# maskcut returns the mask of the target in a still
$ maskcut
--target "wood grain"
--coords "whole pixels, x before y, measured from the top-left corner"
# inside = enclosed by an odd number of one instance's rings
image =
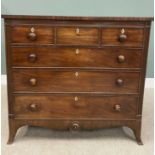
[[[89,71],[81,71],[77,70],[73,71],[53,71],[49,69],[43,69],[45,70],[39,69],[14,69],[13,75],[14,87],[14,91],[20,91],[37,92],[41,91],[42,92],[106,92],[127,93],[138,93],[139,89],[139,84],[140,76],[139,72],[124,72],[126,73],[121,72],[117,72]],[[29,82],[31,78],[36,78],[37,80],[37,85],[33,86]],[[116,83],[119,78],[123,79],[124,83],[121,87]],[[76,76],[76,73],[78,73],[78,76]]]
[[[149,35],[152,17],[100,17],[83,17],[47,16],[1,15],[5,19],[6,41],[7,71],[9,119],[9,138],[8,143],[12,143],[18,128],[24,125],[31,125],[45,127],[60,130],[87,130],[119,126],[128,126],[133,130],[138,144],[142,144],[141,137],[141,129],[142,109],[147,55],[148,51]]]
[[[54,38],[53,34],[54,32],[53,27],[41,26],[32,25],[30,26],[16,26],[12,27],[12,33],[11,37],[12,39],[12,43],[21,43],[38,44],[53,44],[54,42]],[[31,31],[32,26],[35,30],[34,33],[35,33],[37,37],[36,40],[32,41],[32,40],[28,38],[28,35]]]
[[[73,27],[65,27],[63,28],[58,28],[56,29],[57,33],[56,40],[57,44],[62,44],[79,45],[93,45],[98,44],[98,39],[99,41],[98,34],[98,29],[96,28],[89,28]],[[79,33],[77,35],[76,31],[78,28]]]
[[[81,20],[86,21],[97,21],[95,20],[104,21],[113,21],[111,22],[118,21],[118,22],[125,21],[141,21],[139,22],[149,21],[149,22],[154,20],[154,18],[152,17],[99,17],[83,16],[79,17],[81,16],[38,16],[34,15],[36,16],[30,15],[2,15],[2,18],[15,20],[16,19],[20,20],[24,19],[25,21],[25,19],[29,20],[33,19],[34,20],[60,20],[64,21],[68,20],[72,21],[76,20],[79,21],[77,20],[83,21]]]
[[[27,95],[21,96],[15,96],[14,106],[14,110],[16,117],[21,118],[57,118],[61,119],[61,118],[65,119],[72,118],[72,119],[79,118],[91,118],[95,119],[100,118],[106,118],[110,119],[114,118],[117,119],[121,119],[122,117],[127,118],[136,118],[137,110],[137,105],[138,97],[134,96],[102,96],[92,96],[86,95],[88,96],[74,95],[69,95],[65,94],[67,95],[51,95],[45,96],[41,95],[37,96],[31,96]],[[35,111],[33,111],[29,110],[30,103],[31,104],[36,104],[39,108]],[[120,106],[121,111],[116,111],[115,109],[115,105],[119,104]],[[78,97],[78,101],[75,101],[75,97]]]
[[[125,33],[127,37],[126,41],[122,42],[119,41],[119,35],[121,34],[121,30],[123,27],[121,28],[103,28],[102,31],[102,44],[109,46],[125,46],[142,47],[143,45],[143,37],[144,39],[143,33],[144,35],[144,31],[143,29],[129,28],[125,28]]]
[[[54,48],[40,47],[42,48],[34,47],[29,47],[31,48],[25,47],[16,47],[12,49],[13,61],[13,66],[16,67],[91,67],[112,68],[141,68],[141,61],[142,51],[140,50],[120,49],[121,50],[115,49],[111,49],[107,48],[101,49],[81,48]],[[124,62],[119,62],[118,57],[120,56],[124,56]],[[29,58],[32,54],[34,55],[35,53],[36,59],[33,61],[31,61],[31,58]]]

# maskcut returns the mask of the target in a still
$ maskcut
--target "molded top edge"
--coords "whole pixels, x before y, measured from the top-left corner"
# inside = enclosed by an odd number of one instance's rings
[[[88,16],[42,16],[26,15],[2,15],[2,18],[7,19],[16,19],[27,20],[31,19],[38,20],[70,20],[74,21],[78,20],[91,21],[153,21],[154,19],[154,17],[109,17],[99,16],[101,17],[93,16],[94,17]]]

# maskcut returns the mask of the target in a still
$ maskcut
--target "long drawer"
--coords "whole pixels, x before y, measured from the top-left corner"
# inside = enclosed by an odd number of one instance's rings
[[[92,71],[76,70],[70,70],[66,71],[62,70],[42,69],[13,69],[13,87],[14,91],[18,91],[39,92],[100,92],[127,93],[137,93],[139,90],[139,88],[140,72],[130,72],[106,71],[100,71],[102,70],[97,71],[91,70]]]
[[[69,95],[65,94],[61,95],[55,94],[53,95],[45,95],[47,96],[41,95],[23,95],[25,96],[20,95],[20,96],[16,95],[14,98],[14,105],[13,109],[16,116],[16,117],[33,118],[64,118],[62,119],[69,118],[94,118],[92,119],[99,118],[106,118],[111,119],[115,118],[116,119],[135,118],[137,113],[137,107],[138,97],[134,96],[119,95],[115,96],[101,96],[79,95]]]
[[[93,67],[114,68],[141,68],[141,61],[142,51],[140,50],[120,49],[106,48],[102,49],[82,48],[53,48],[43,47],[39,48],[35,47],[15,47],[12,49],[13,61],[13,66],[18,67],[49,67]]]

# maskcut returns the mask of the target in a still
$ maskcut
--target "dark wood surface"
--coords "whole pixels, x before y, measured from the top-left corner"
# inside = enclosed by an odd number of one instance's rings
[[[132,129],[139,144],[142,144],[140,135],[141,131],[141,124],[143,97],[146,68],[147,53],[148,49],[150,26],[153,18],[113,17],[67,17],[45,16],[16,16],[4,15],[1,17],[5,18],[6,42],[7,73],[8,87],[9,123],[10,134],[8,143],[12,143],[18,128],[24,125],[30,125],[46,127],[54,129],[68,129],[72,130],[89,129],[96,129],[108,127],[123,126],[127,126]]]
[[[73,27],[66,27],[64,28],[57,28],[56,31],[56,40],[57,44],[61,44],[78,45],[94,45],[98,44],[99,41],[98,34],[99,33],[97,28],[89,28]]]
[[[17,26],[12,28],[12,43],[25,43],[36,44],[34,43],[41,44],[39,43],[46,44],[53,44],[54,42],[54,36],[53,38],[54,33],[54,29],[52,27],[38,26],[33,27],[34,26]],[[29,35],[31,33],[31,32],[32,27],[33,28],[34,28],[34,32],[33,32],[36,36],[36,37],[33,41]]]
[[[41,20],[72,20],[70,21],[75,20],[93,21],[97,20],[110,21],[119,21],[117,22],[124,21],[141,21],[139,22],[149,21],[149,22],[154,20],[154,18],[152,17],[97,17],[85,16],[81,17],[75,16],[41,16],[25,15],[2,15],[2,18],[9,19],[16,19],[20,20],[22,19],[27,20],[25,19],[29,20],[33,19],[38,20],[36,19]]]
[[[100,71],[82,71],[78,70],[72,71],[53,71],[50,69],[14,69],[13,74],[13,90],[16,92],[102,92],[123,93],[138,93],[139,91],[139,87],[140,73],[138,72],[119,72],[113,71],[115,72],[104,71],[106,72]],[[118,79],[122,79],[123,81],[122,85],[120,86],[118,82]],[[32,84],[29,80],[34,79],[36,80],[36,84]]]
[[[136,50],[126,49],[112,49],[106,48],[102,49],[82,48],[61,48],[39,47],[15,47],[13,48],[12,49],[12,55],[13,67],[72,67],[72,68],[76,67],[89,68],[93,67],[108,68],[132,68],[130,69],[138,68],[142,68],[141,58],[143,53],[142,54],[142,50],[134,49]]]
[[[143,37],[144,33],[143,31],[145,30],[138,28],[140,29],[132,28],[124,28],[124,33],[126,36],[126,41],[125,39],[122,43],[119,39],[119,38],[121,34],[121,28],[103,28],[102,31],[102,44],[109,46],[125,46],[142,47],[143,45]]]
[[[134,118],[136,117],[137,109],[137,105],[138,97],[136,96],[130,97],[132,96],[120,96],[122,95],[114,96],[97,96],[93,95],[89,96],[80,95],[74,94],[76,95],[59,95],[55,94],[57,95],[37,95],[31,96],[27,95],[21,96],[15,96],[15,100],[14,111],[16,115],[16,117],[21,118],[27,118],[31,119],[35,118],[39,119],[46,118],[68,119],[70,118],[74,119],[81,118],[100,119],[105,118],[109,119],[116,118],[114,119],[130,118]],[[116,107],[118,106],[119,108]]]

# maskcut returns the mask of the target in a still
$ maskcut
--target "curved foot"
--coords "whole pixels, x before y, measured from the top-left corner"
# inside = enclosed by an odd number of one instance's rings
[[[9,119],[9,138],[7,144],[12,144],[13,142],[17,131],[20,126],[12,119]]]
[[[137,128],[133,130],[135,131],[134,132],[136,139],[138,145],[143,145],[143,143],[141,139],[141,130]]]
[[[10,136],[7,143],[8,145],[13,143],[14,139],[15,138],[10,138]]]
[[[131,129],[132,129],[134,136],[135,134],[135,138],[136,140],[138,145],[143,145],[143,143],[141,139],[141,120],[136,120],[126,125],[128,127]]]
[[[141,121],[136,121],[134,126],[132,127],[136,140],[138,145],[143,145],[143,143],[141,139]]]
[[[139,145],[143,145],[143,143],[140,139],[140,141],[137,141],[138,146]]]

